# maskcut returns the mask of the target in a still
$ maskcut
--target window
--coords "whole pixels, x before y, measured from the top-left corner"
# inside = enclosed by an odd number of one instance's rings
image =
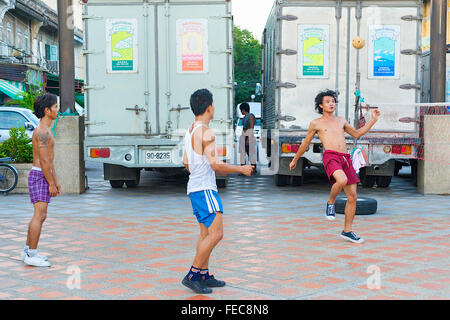
[[[17,128],[24,127],[26,122],[28,122],[28,120],[23,116],[20,113],[12,111],[0,111],[0,129],[6,130],[10,130],[12,128]]]
[[[7,22],[7,42],[9,45],[13,45],[14,38],[13,35],[12,26],[10,22]]]
[[[30,122],[34,124],[36,125],[34,126],[38,126],[40,121],[39,118],[36,117],[31,111],[27,109],[28,110],[24,110],[21,112],[25,113],[29,121]]]
[[[25,30],[24,33],[24,48],[25,52],[29,53],[30,47],[30,43],[29,34],[28,30]]]
[[[45,44],[45,59],[47,60],[51,60],[50,57],[50,46],[49,44]]]
[[[16,48],[21,49],[23,49],[22,34],[22,30],[19,26],[17,29],[16,44]]]

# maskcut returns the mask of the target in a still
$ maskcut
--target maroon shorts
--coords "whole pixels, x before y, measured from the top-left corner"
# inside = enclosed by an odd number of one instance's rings
[[[35,170],[31,170],[29,173],[28,180],[29,191],[31,203],[34,204],[37,202],[45,202],[50,203],[49,185],[42,171]]]
[[[323,162],[325,170],[331,183],[334,184],[336,181],[333,176],[333,173],[338,170],[342,170],[346,175],[348,180],[347,185],[355,184],[359,182],[358,177],[354,169],[352,163],[350,154],[335,152],[337,151],[326,150],[323,155]]]

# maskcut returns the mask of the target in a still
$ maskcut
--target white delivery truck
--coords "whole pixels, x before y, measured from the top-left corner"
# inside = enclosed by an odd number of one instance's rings
[[[85,159],[104,163],[104,179],[110,181],[112,187],[122,187],[124,183],[129,187],[136,187],[139,183],[141,170],[158,170],[169,173],[184,169],[182,162],[185,132],[194,119],[189,103],[190,95],[197,89],[208,88],[214,95],[215,117],[210,126],[215,130],[219,156],[227,162],[232,148],[233,64],[233,48],[231,2],[214,0],[88,0],[83,6],[83,14],[85,38],[84,51],[86,58],[86,78],[85,95],[87,126],[85,145]],[[219,186],[225,186],[225,177],[217,177]],[[227,136],[231,131],[231,139]]]
[[[394,174],[396,161],[405,161],[416,158],[416,148],[420,141],[418,122],[400,122],[400,118],[416,118],[416,103],[420,103],[420,79],[421,53],[420,49],[422,10],[421,1],[400,0],[380,1],[320,1],[281,0],[274,3],[263,34],[263,133],[262,142],[270,159],[276,184],[280,186],[289,183],[302,184],[304,166],[322,166],[323,147],[317,135],[295,170],[289,171],[289,164],[306,135],[310,121],[321,116],[314,109],[314,98],[321,90],[330,89],[338,91],[338,102],[336,115],[344,117],[350,124],[355,125],[361,114],[355,112],[356,97],[361,97],[370,105],[378,107],[381,112],[380,119],[369,133],[358,140],[357,145],[368,151],[368,166],[360,170],[360,179],[363,186],[370,187],[376,182],[379,187],[388,187]],[[364,48],[356,49],[353,45],[353,39],[358,36],[365,41]],[[354,148],[355,140],[347,135],[348,152]],[[366,116],[366,121],[370,121],[370,112],[362,111]]]

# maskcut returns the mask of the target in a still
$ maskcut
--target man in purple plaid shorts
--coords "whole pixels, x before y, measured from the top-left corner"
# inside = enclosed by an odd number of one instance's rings
[[[23,251],[21,257],[24,263],[31,266],[42,267],[49,267],[51,264],[47,257],[39,255],[37,251],[37,247],[39,240],[42,227],[47,215],[47,209],[51,197],[55,197],[61,193],[61,188],[57,179],[54,164],[54,148],[55,142],[50,129],[52,121],[56,120],[58,115],[57,96],[50,94],[46,94],[36,98],[34,105],[34,114],[41,120],[38,126],[34,131],[32,139],[33,151],[33,167],[29,174],[28,180],[30,199],[34,207],[34,214],[29,224],[27,240]]]

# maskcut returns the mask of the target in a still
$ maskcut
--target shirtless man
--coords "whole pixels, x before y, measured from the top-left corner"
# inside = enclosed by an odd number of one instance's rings
[[[294,170],[298,160],[307,150],[314,136],[317,133],[324,147],[323,161],[325,169],[332,185],[331,191],[326,210],[326,218],[329,220],[335,220],[335,210],[334,205],[337,196],[343,188],[347,197],[347,201],[345,209],[345,218],[344,229],[341,234],[341,237],[355,243],[361,243],[365,241],[352,232],[352,224],[356,210],[357,192],[357,184],[359,180],[353,167],[350,155],[347,152],[347,147],[344,132],[346,132],[353,137],[358,138],[367,133],[377,121],[380,114],[379,110],[372,110],[372,119],[363,127],[357,130],[352,126],[342,117],[336,117],[334,114],[336,106],[337,95],[334,91],[328,90],[318,94],[315,99],[315,108],[318,113],[323,114],[320,118],[313,120],[310,124],[306,138],[302,143],[290,165],[290,170]]]
[[[45,256],[40,256],[37,251],[37,247],[39,240],[42,227],[47,215],[47,209],[51,197],[55,197],[61,193],[61,187],[58,182],[56,175],[54,164],[54,148],[55,142],[50,127],[52,122],[57,118],[58,114],[57,97],[51,94],[46,94],[36,98],[34,105],[34,113],[40,120],[39,126],[35,129],[32,137],[33,153],[33,167],[29,174],[28,181],[31,202],[34,207],[34,214],[29,224],[27,239],[26,244],[22,253],[21,257],[24,263],[31,266],[42,267],[48,267],[52,265]]]
[[[217,192],[216,179],[216,172],[226,175],[234,173],[241,173],[249,177],[253,170],[253,166],[235,166],[225,163],[218,158],[214,133],[208,125],[214,116],[214,110],[213,97],[210,91],[206,89],[200,89],[192,94],[190,100],[191,108],[195,116],[195,121],[190,127],[185,136],[185,148],[183,158],[183,163],[190,174],[187,188],[187,192],[191,201],[193,213],[196,217],[200,227],[200,235],[197,245],[196,254],[192,265],[188,273],[182,280],[182,284],[197,293],[204,294],[212,293],[212,287],[225,287],[225,282],[214,278],[209,272],[209,261],[211,253],[223,237],[223,208],[221,200]]]
[[[254,174],[256,174],[256,150],[257,152],[256,144],[256,140],[254,134],[254,127],[256,119],[254,114],[250,113],[250,107],[248,103],[244,102],[239,107],[241,112],[244,117],[242,120],[243,127],[242,134],[239,140],[239,145],[240,159],[241,165],[245,165],[245,155],[247,154],[249,158],[250,163],[254,168]]]

